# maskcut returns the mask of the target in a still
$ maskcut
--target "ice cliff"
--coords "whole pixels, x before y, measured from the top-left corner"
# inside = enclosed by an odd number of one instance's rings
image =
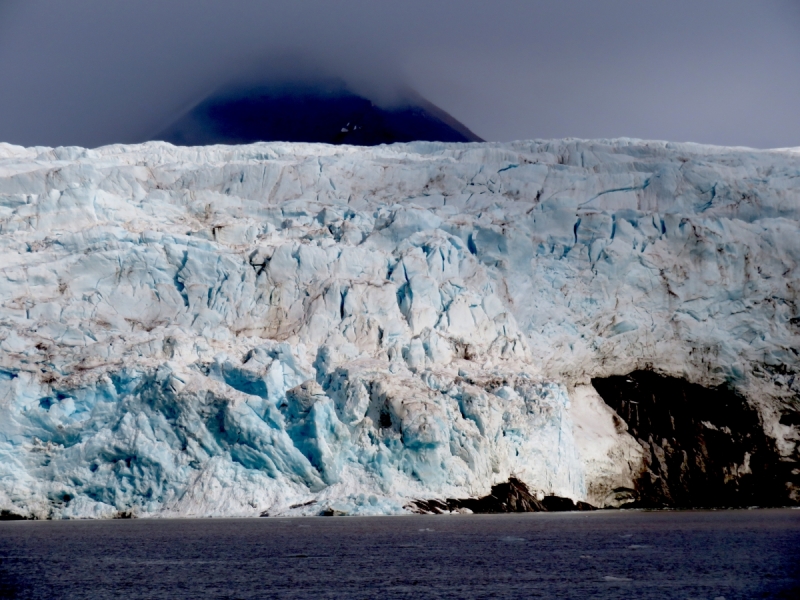
[[[400,513],[414,499],[476,497],[514,476],[536,491],[613,507],[635,492],[644,471],[654,478],[665,443],[639,420],[627,431],[633,405],[619,399],[616,413],[593,388],[591,380],[648,371],[700,386],[726,386],[747,404],[788,478],[781,482],[788,501],[796,500],[800,402],[800,153],[625,140],[593,141],[564,140],[490,144],[417,143],[369,148],[280,143],[182,148],[162,143],[98,148],[21,148],[0,143],[0,512],[38,518],[148,516],[317,514],[325,508],[356,514]],[[724,466],[727,478],[745,477],[751,471],[749,450],[740,464]],[[690,422],[717,432],[729,426],[698,418]]]

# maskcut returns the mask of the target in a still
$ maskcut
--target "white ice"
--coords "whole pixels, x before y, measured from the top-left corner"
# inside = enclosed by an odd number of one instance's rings
[[[614,487],[630,485],[641,456],[639,447],[590,386],[590,378],[648,368],[708,385],[729,382],[757,404],[768,432],[788,456],[798,443],[797,430],[778,422],[781,405],[798,393],[800,216],[800,154],[630,140],[594,141],[567,140],[467,145],[423,143],[367,148],[290,144],[178,148],[163,143],[97,148],[22,148],[0,143],[0,510],[36,517],[191,516],[314,514],[328,508],[352,514],[400,513],[411,499],[477,496],[514,474],[535,490],[604,505]]]

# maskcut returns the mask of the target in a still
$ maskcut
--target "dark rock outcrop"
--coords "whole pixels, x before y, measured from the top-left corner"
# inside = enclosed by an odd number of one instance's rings
[[[480,498],[473,498],[438,500],[415,500],[406,507],[419,514],[438,514],[446,512],[456,512],[462,509],[469,509],[472,513],[481,514],[519,513],[532,512],[552,512],[576,510],[595,510],[592,506],[583,502],[574,503],[571,499],[554,496],[547,496],[541,501],[531,494],[526,485],[512,476],[507,482],[493,486],[490,494]]]
[[[627,423],[629,432],[644,447],[646,468],[636,483],[637,500],[627,507],[710,508],[760,506],[782,506],[792,504],[787,483],[793,478],[791,471],[798,465],[781,460],[773,442],[765,433],[757,411],[737,392],[725,386],[709,388],[649,371],[637,371],[628,375],[592,379],[592,384],[607,404]]]
[[[597,509],[590,504],[582,501],[574,502],[572,499],[553,495],[546,495],[541,502],[547,512],[589,511]]]
[[[0,511],[0,521],[9,521],[26,520],[30,520],[30,517],[24,516],[5,509]]]

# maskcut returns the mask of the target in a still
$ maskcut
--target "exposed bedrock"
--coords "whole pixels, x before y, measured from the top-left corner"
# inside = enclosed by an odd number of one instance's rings
[[[464,512],[484,514],[510,513],[521,512],[543,512],[547,510],[540,500],[530,493],[526,485],[518,479],[512,477],[506,482],[498,484],[492,487],[490,494],[479,498],[466,498],[458,499],[450,498],[443,500],[414,500],[407,507],[413,511],[423,514],[437,514],[451,512]]]
[[[582,501],[575,502],[571,499],[554,495],[545,495],[540,498],[531,493],[526,484],[515,477],[511,477],[507,482],[501,483],[492,487],[490,494],[479,498],[449,498],[445,500],[414,500],[406,508],[421,514],[461,513],[488,514],[539,512],[560,512],[597,510],[594,506]]]
[[[21,148],[0,143],[0,516],[46,518],[291,515],[400,513],[414,500],[482,499],[514,477],[545,505],[557,497],[596,506],[774,504],[796,501],[800,380],[800,154],[794,150],[763,151],[628,140],[560,140],[469,144],[412,143],[370,148],[282,143],[184,148],[162,143],[98,148]],[[667,379],[650,380],[640,370],[655,370]]]
[[[593,379],[592,383],[603,399],[625,422],[629,432],[644,449],[643,471],[635,480],[635,501],[628,506],[689,508],[706,507],[782,506],[796,502],[799,481],[797,457],[781,457],[772,438],[766,435],[759,412],[743,396],[727,385],[707,387],[648,371],[637,371],[627,375]]]

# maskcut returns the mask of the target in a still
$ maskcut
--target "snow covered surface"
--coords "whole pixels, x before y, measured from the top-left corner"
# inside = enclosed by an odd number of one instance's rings
[[[778,421],[782,410],[800,395],[798,371],[800,340],[800,155],[794,150],[762,151],[622,139],[470,144],[419,143],[370,148],[291,144],[180,148],[161,143],[97,148],[22,148],[0,143],[0,509],[27,516],[70,517],[316,514],[327,507],[353,514],[398,513],[410,499],[481,495],[513,474],[537,491],[605,505],[613,488],[631,486],[641,449],[590,386],[590,378],[649,368],[708,385],[730,382],[759,407],[766,429],[786,457],[796,450],[797,430]]]

